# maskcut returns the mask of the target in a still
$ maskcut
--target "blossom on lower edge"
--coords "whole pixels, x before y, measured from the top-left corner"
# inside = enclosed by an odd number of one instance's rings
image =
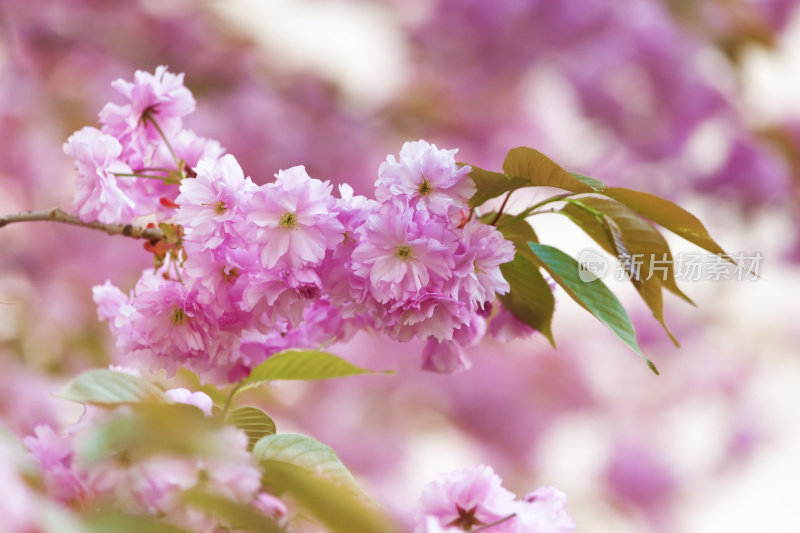
[[[433,533],[457,531],[470,531],[482,526],[492,525],[491,533],[571,533],[576,526],[566,510],[566,498],[563,493],[551,487],[543,487],[519,500],[510,492],[502,487],[502,481],[489,466],[481,465],[475,468],[461,470],[443,474],[423,488],[420,500],[421,510],[417,522],[416,533]]]
[[[2,487],[2,498],[0,498],[0,518],[4,532],[13,533],[27,533],[38,531],[37,523],[39,519],[40,508],[37,504],[34,493],[20,468],[20,462],[15,448],[5,442],[5,428],[0,425],[0,487]]]
[[[85,508],[110,504],[121,512],[150,514],[180,528],[199,533],[215,533],[220,531],[218,520],[211,514],[186,506],[182,497],[185,492],[196,488],[245,505],[251,505],[277,520],[286,519],[287,511],[282,501],[261,491],[261,474],[256,459],[247,450],[248,439],[244,432],[232,426],[221,426],[210,435],[202,453],[180,454],[163,451],[138,457],[136,461],[126,460],[115,454],[97,456],[92,443],[96,441],[98,428],[131,415],[129,408],[108,409],[95,407],[87,409],[81,421],[60,433],[47,426],[36,427],[35,435],[26,437],[24,441],[41,473],[45,492],[54,499]],[[204,393],[174,389],[166,395],[176,401],[205,406]],[[0,479],[3,479],[2,449],[0,451]]]

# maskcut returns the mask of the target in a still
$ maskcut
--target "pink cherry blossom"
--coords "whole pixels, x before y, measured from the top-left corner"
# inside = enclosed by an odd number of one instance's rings
[[[218,160],[207,158],[199,162],[196,169],[197,176],[192,179],[184,179],[180,186],[180,194],[175,201],[181,206],[174,218],[176,222],[183,225],[186,232],[185,241],[195,249],[200,251],[217,248],[225,242],[234,247],[241,244],[240,228],[244,223],[244,210],[250,195],[255,191],[256,187],[250,180],[245,178],[242,170],[233,156],[229,154]]]
[[[457,288],[456,292],[462,298],[466,299],[474,305],[490,302],[495,298],[495,294],[505,294],[511,289],[501,272],[499,266],[514,260],[515,250],[514,245],[504,238],[502,234],[493,227],[473,219],[465,225],[460,235],[465,249],[456,258],[456,272],[463,272],[456,280]]]
[[[131,319],[137,312],[130,302],[130,298],[108,280],[104,284],[93,287],[92,291],[94,301],[97,306],[98,318],[102,320],[107,320],[111,330],[117,340],[117,345],[127,345],[133,342],[135,333],[129,327]]]
[[[426,533],[452,527],[459,531],[469,531],[477,527],[491,525],[488,530],[499,533],[572,533],[575,528],[574,520],[566,511],[566,498],[563,493],[551,487],[542,487],[519,500],[510,492],[503,488],[501,480],[489,466],[481,465],[475,468],[442,474],[435,480],[424,487],[421,497],[421,512],[417,521],[416,533]]]
[[[19,467],[20,462],[15,452],[16,448],[4,441],[6,437],[4,428],[0,427],[0,484],[3,488],[3,496],[0,500],[0,514],[5,531],[9,533],[27,533],[38,531],[36,525],[38,508],[34,493],[22,476]]]
[[[170,137],[176,134],[181,128],[181,119],[195,110],[195,101],[191,93],[183,84],[183,74],[175,74],[168,72],[166,66],[158,66],[154,74],[142,71],[136,71],[133,83],[120,79],[112,82],[113,87],[125,97],[127,103],[123,105],[108,103],[101,111],[99,116],[104,132],[114,136],[124,145],[140,151],[147,144],[161,142],[161,135],[149,119],[155,120],[164,134]]]
[[[146,271],[137,284],[130,301],[130,307],[124,306],[129,316],[115,315],[112,330],[115,334],[117,345],[124,356],[135,359],[154,369],[165,368],[170,372],[175,372],[180,363],[214,381],[227,379],[224,374],[235,365],[239,356],[237,335],[220,329],[212,308],[199,302],[198,291],[177,281],[169,280]]]
[[[388,307],[387,318],[391,318],[392,327],[385,328],[384,332],[401,341],[407,341],[415,337],[426,338],[431,336],[440,341],[453,339],[454,330],[469,322],[471,317],[470,312],[466,305],[451,297],[435,292],[427,292],[420,296],[412,297]]]
[[[52,494],[54,498],[65,503],[82,499],[86,490],[83,480],[76,470],[74,464],[74,451],[71,436],[59,436],[50,426],[36,426],[35,435],[26,437],[24,443],[37,461],[41,470],[46,471],[45,482],[48,493]]]
[[[177,403],[182,403],[196,406],[200,409],[207,415],[211,415],[211,411],[213,406],[213,401],[207,394],[201,391],[192,392],[185,388],[180,387],[167,390],[165,394],[168,398]]]
[[[418,533],[457,533],[464,530],[460,528],[452,526],[442,526],[435,516],[426,516],[423,524],[415,530]]]
[[[369,280],[371,293],[380,302],[385,303],[392,299],[401,301],[418,294],[432,282],[443,281],[450,277],[453,265],[453,255],[456,245],[456,236],[444,227],[442,221],[419,214],[397,203],[388,203],[383,206],[380,211],[369,218],[366,230],[352,254],[355,274]]]
[[[553,487],[540,487],[515,504],[516,516],[516,530],[520,533],[528,532],[547,533],[572,533],[576,527],[575,520],[566,512],[567,499],[564,493]]]
[[[261,263],[266,268],[297,268],[319,264],[327,251],[343,241],[344,228],[336,215],[336,202],[331,193],[332,187],[329,183],[310,178],[302,165],[278,172],[275,182],[261,187],[256,191],[249,209],[248,221],[257,226],[257,241],[261,249]]]
[[[458,210],[465,206],[468,199],[475,193],[475,185],[468,177],[470,166],[457,166],[454,157],[457,150],[440,150],[436,146],[423,140],[413,142],[406,142],[401,149],[398,160],[392,155],[387,156],[387,160],[381,164],[375,192],[377,199],[383,203],[395,197],[404,197],[411,207],[428,210],[435,214],[446,215],[454,208]]]
[[[281,526],[285,526],[288,521],[288,514],[289,512],[284,502],[278,498],[266,492],[262,492],[256,496],[252,503],[254,507],[268,516],[276,520]]]
[[[114,173],[128,174],[133,171],[119,159],[122,149],[121,145],[115,138],[105,134],[92,127],[85,127],[71,135],[63,147],[65,153],[75,159],[78,172],[74,198],[74,206],[80,218],[85,222],[99,221],[105,223],[130,223],[134,217],[134,203],[123,190]]]
[[[425,531],[422,527],[429,517],[434,517],[441,526],[453,526],[466,531],[473,527],[493,523],[513,513],[514,495],[502,487],[502,480],[489,466],[481,465],[475,468],[460,470],[439,475],[437,479],[427,484],[423,489],[420,500],[421,512],[417,533]],[[498,531],[511,531],[506,527],[498,527]]]
[[[439,373],[454,373],[471,368],[471,363],[464,353],[460,344],[452,340],[440,342],[431,337],[427,342],[423,351],[422,356],[423,361],[422,366],[423,369]]]

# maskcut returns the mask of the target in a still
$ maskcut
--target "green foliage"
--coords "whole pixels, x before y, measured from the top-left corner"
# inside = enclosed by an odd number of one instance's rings
[[[262,438],[276,433],[276,426],[274,421],[264,412],[254,407],[240,407],[228,413],[228,422],[234,425],[245,432],[248,438],[248,450],[252,450],[256,443]]]
[[[123,513],[109,510],[106,510],[95,513],[87,518],[85,528],[77,531],[82,531],[86,533],[180,533],[185,530],[168,524],[153,517]],[[57,529],[58,533],[65,533],[67,530]]]
[[[602,181],[577,173],[571,172],[571,175],[576,179],[589,186],[597,192],[602,192],[606,189],[606,185]]]
[[[727,257],[725,251],[711,238],[703,224],[693,215],[684,209],[667,200],[651,194],[622,188],[608,188],[603,193],[608,196],[627,206],[657,224],[671,231],[711,253]]]
[[[575,193],[589,193],[596,192],[595,186],[584,181],[585,177],[569,173],[545,155],[535,149],[524,147],[518,147],[509,151],[503,164],[503,171],[508,176],[525,178],[528,182],[527,186],[545,186],[558,188]],[[591,180],[591,182],[603,184],[596,180]]]
[[[285,350],[270,357],[264,362],[252,370],[250,376],[243,381],[238,391],[243,391],[269,381],[280,380],[316,380],[348,376],[375,372],[356,366],[339,357],[329,353],[312,350]],[[383,373],[392,373],[388,371]]]
[[[662,325],[675,344],[678,340],[669,332],[663,314],[662,286],[679,296],[689,303],[694,304],[678,287],[676,283],[672,253],[665,239],[652,225],[632,210],[616,201],[604,198],[587,197],[568,202],[562,209],[573,221],[604,249],[618,258],[626,268],[630,280],[655,317]]]
[[[352,533],[356,532],[383,533],[398,533],[391,525],[390,519],[382,515],[375,505],[355,495],[351,491],[341,490],[340,485],[303,467],[288,462],[271,460],[263,460],[261,464],[264,471],[264,481],[276,494],[289,494],[298,505],[310,513],[332,533]]]
[[[183,498],[184,503],[215,516],[222,522],[228,525],[233,531],[248,531],[260,533],[284,533],[283,529],[270,518],[249,505],[233,501],[224,497],[195,489],[184,493]],[[142,529],[136,531],[150,531]]]
[[[60,393],[61,397],[68,400],[96,405],[112,405],[148,402],[166,402],[167,398],[158,387],[137,376],[105,369],[88,370],[79,376]]]
[[[644,359],[653,371],[658,373],[654,365],[642,355],[629,317],[615,295],[598,279],[584,281],[581,277],[578,262],[554,247],[542,245],[526,218],[540,213],[555,212],[568,217],[605,250],[618,258],[642,299],[676,345],[677,341],[667,327],[663,311],[663,288],[693,305],[692,300],[677,286],[672,254],[666,241],[652,223],[658,224],[710,252],[730,259],[694,215],[673,203],[654,195],[623,188],[608,187],[601,181],[581,174],[568,172],[544,154],[532,148],[518,147],[509,151],[504,161],[502,173],[471,166],[470,175],[476,186],[476,192],[470,200],[470,206],[477,207],[489,200],[525,187],[551,187],[569,191],[541,201],[514,215],[504,214],[505,200],[499,211],[481,216],[482,221],[496,226],[515,246],[517,252],[513,261],[500,267],[511,288],[509,294],[499,296],[499,300],[519,319],[540,332],[555,346],[551,328],[554,300],[540,269],[545,270],[575,301],[598,318]],[[557,210],[542,207],[558,201],[564,205]]]
[[[469,201],[470,207],[478,207],[490,199],[500,196],[505,193],[530,185],[528,180],[524,178],[507,176],[501,173],[489,171],[473,166],[470,172],[470,176],[476,185],[476,192]]]
[[[219,437],[220,421],[207,416],[199,409],[189,404],[164,404],[140,404],[131,406],[131,412],[124,414],[120,413],[105,423],[98,423],[77,445],[80,455],[89,461],[99,461],[116,458],[122,458],[126,461],[133,461],[158,453],[171,453],[179,455],[207,454],[211,455],[223,453],[225,444]]]
[[[512,262],[501,265],[501,272],[510,285],[510,293],[498,296],[504,306],[523,322],[541,333],[555,346],[555,342],[552,333],[551,326],[555,303],[551,288],[534,263],[522,253],[518,252]]]
[[[261,461],[278,461],[292,464],[305,469],[337,485],[340,492],[344,490],[358,496],[365,495],[353,476],[330,447],[309,436],[293,433],[283,433],[268,436],[260,439],[253,449],[253,455]]]
[[[579,265],[577,261],[557,248],[542,244],[530,243],[530,247],[534,253],[541,261],[544,267],[557,283],[577,302],[595,316],[615,333],[632,349],[643,358],[654,372],[658,373],[654,365],[643,354],[639,348],[633,326],[628,315],[617,298],[598,278],[589,282],[583,281],[579,276]]]
[[[306,435],[290,433],[265,436],[255,446],[253,453],[259,460],[263,470],[264,482],[276,494],[289,493],[293,499],[333,532],[350,533],[354,531],[366,531],[379,533],[392,531],[387,518],[382,517],[358,484],[353,476],[330,447]]]

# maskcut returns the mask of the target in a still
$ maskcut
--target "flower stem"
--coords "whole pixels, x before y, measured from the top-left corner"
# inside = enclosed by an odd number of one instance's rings
[[[512,224],[533,214],[539,214],[533,212],[538,208],[553,202],[565,200],[574,193],[567,193],[564,194],[553,196],[535,204],[516,215],[515,215],[500,227],[505,227]]]
[[[495,226],[497,222],[500,218],[507,203],[513,191],[509,191],[505,197],[500,207],[492,221],[491,220],[490,225]]]
[[[157,122],[149,111],[146,111],[142,117],[145,120],[150,122],[154,127],[160,135],[171,154],[177,166],[180,168],[181,164],[179,159],[173,149],[166,136],[160,127]]]
[[[516,517],[516,512],[512,514],[494,522],[481,526],[471,531],[472,533],[476,533],[481,531],[485,531],[493,527],[509,520]]]
[[[144,168],[139,168],[134,170],[134,172],[138,172],[137,173],[145,171],[162,171],[171,172],[176,170],[174,169],[173,169],[165,167],[142,167]]]
[[[114,173],[114,176],[119,177],[135,177],[140,178],[157,179],[163,181],[170,179],[168,176],[159,176],[137,173]]]
[[[106,224],[99,222],[84,222],[75,215],[71,215],[56,207],[51,209],[4,215],[0,215],[0,228],[9,224],[20,222],[47,221],[53,221],[102,231],[110,235],[121,235],[133,238],[149,240],[152,244],[166,237],[160,229],[124,224]]]
[[[227,413],[231,406],[233,400],[239,389],[243,386],[243,382],[240,382],[233,388],[227,398],[222,411],[223,417],[227,416]]]

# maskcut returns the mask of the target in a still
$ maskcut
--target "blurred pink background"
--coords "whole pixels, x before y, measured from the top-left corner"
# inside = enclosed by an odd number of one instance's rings
[[[396,369],[398,374],[270,387],[247,398],[274,416],[280,430],[302,430],[328,443],[401,524],[410,524],[420,488],[439,472],[485,462],[493,465],[512,490],[521,494],[544,484],[561,487],[570,497],[569,509],[583,532],[797,532],[793,481],[799,477],[800,411],[797,311],[800,130],[800,12],[791,0],[574,0],[570,2],[499,0],[352,0],[86,1],[2,0],[0,18],[0,213],[70,205],[74,171],[60,147],[72,130],[96,122],[96,111],[113,96],[110,81],[164,64],[184,74],[199,106],[187,122],[201,135],[217,138],[259,184],[279,169],[303,163],[313,177],[351,183],[359,193],[370,194],[379,163],[405,141],[423,138],[444,148],[459,148],[460,160],[499,170],[506,150],[521,145],[536,147],[566,167],[606,181],[669,197],[696,213],[728,252],[761,252],[765,259],[758,281],[685,281],[682,286],[699,308],[667,299],[666,317],[683,346],[676,350],[629,286],[611,283],[631,311],[645,352],[662,370],[657,378],[605,328],[558,291],[555,324],[557,352],[541,337],[509,344],[487,342],[471,350],[475,368],[449,377],[419,371],[419,344],[400,345],[363,336],[331,350],[365,366]],[[75,418],[76,408],[51,396],[80,369],[107,365],[116,358],[105,325],[97,323],[90,287],[108,280],[128,289],[151,260],[141,244],[71,227],[37,223],[0,229],[0,417],[4,425],[23,436],[37,423],[60,424]],[[581,232],[545,215],[533,223],[542,240],[575,254],[592,244]],[[510,207],[519,211],[542,193],[516,194]],[[670,238],[674,252],[697,252],[689,243]]]

